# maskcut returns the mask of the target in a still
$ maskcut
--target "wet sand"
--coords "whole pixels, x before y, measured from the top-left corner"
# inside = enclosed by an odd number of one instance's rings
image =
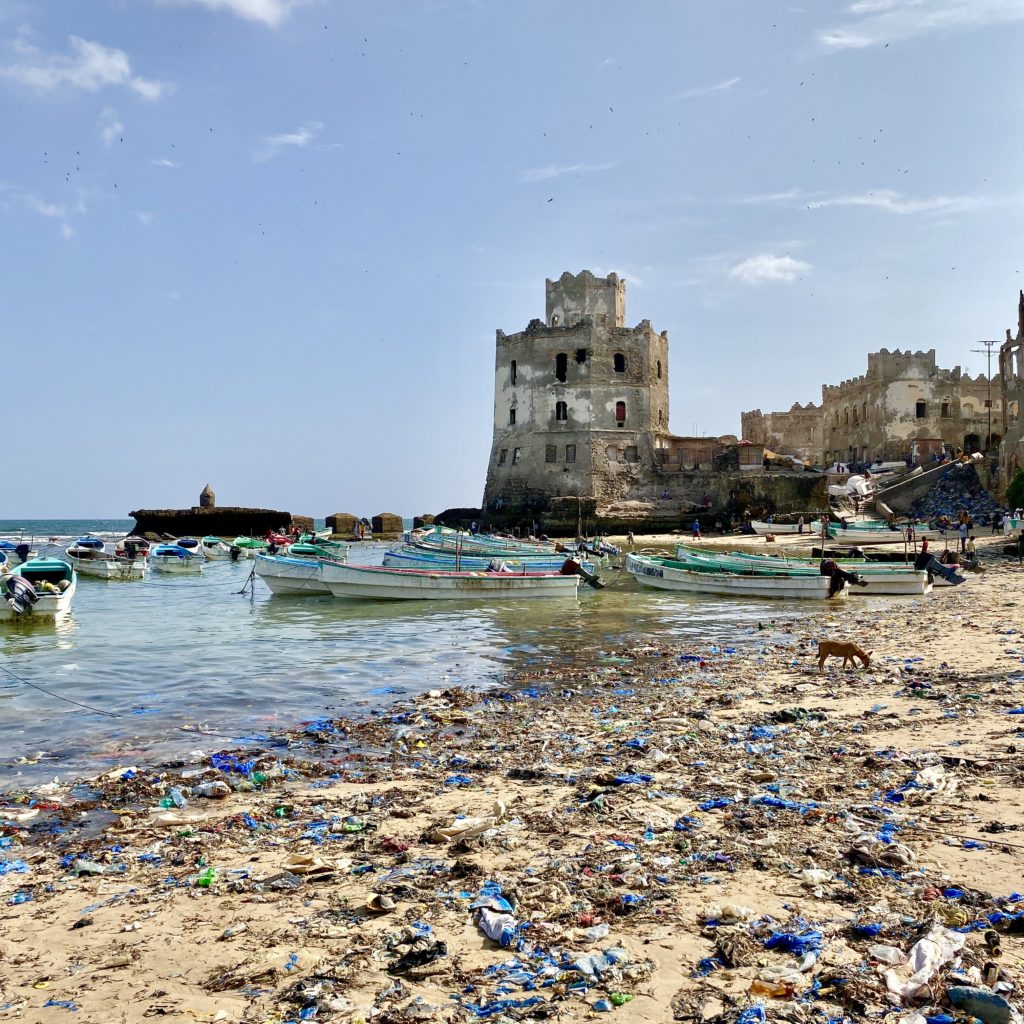
[[[949,928],[1024,909],[1006,898],[1024,888],[1024,717],[1007,713],[1024,705],[1024,572],[1015,561],[984,557],[984,571],[921,599],[894,599],[879,616],[848,600],[799,622],[766,621],[763,642],[740,649],[648,642],[564,669],[522,673],[497,692],[437,691],[364,719],[319,720],[268,750],[156,769],[125,765],[94,781],[95,799],[75,804],[63,790],[20,794],[0,811],[0,1020],[130,1022],[154,1019],[243,1022],[585,1018],[604,1007],[632,1021],[702,1020],[765,997],[769,1011],[859,1016],[891,1006],[875,945],[907,951],[934,921]],[[820,639],[851,639],[874,653],[868,669],[816,671]],[[951,964],[978,982],[992,958],[979,926]],[[1001,936],[1000,968],[1015,980],[1024,957],[1024,928]],[[510,906],[506,949],[484,935],[472,905],[483,892],[486,925],[503,923],[497,894]],[[942,1002],[950,964],[907,1006]],[[186,788],[224,779],[236,790],[222,800],[188,795]],[[172,786],[186,792],[187,807],[162,808]],[[637,538],[635,546],[671,549],[672,538]],[[793,998],[816,985],[815,1001],[800,1008]],[[1003,539],[981,538],[978,549],[995,552]]]

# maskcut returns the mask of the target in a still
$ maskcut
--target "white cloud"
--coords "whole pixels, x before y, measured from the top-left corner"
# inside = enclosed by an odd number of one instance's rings
[[[552,179],[571,174],[580,174],[604,171],[614,167],[615,162],[600,164],[549,165],[545,167],[525,170],[519,173],[521,181],[528,183],[533,183]]]
[[[144,227],[149,227],[153,222],[155,218],[155,214],[149,211],[137,211],[136,216],[140,224]]]
[[[597,66],[597,70],[605,70],[618,64],[615,58],[609,56],[604,58]]]
[[[116,138],[120,138],[124,130],[124,125],[118,118],[117,112],[111,107],[108,106],[103,108],[100,116],[99,123],[101,135],[104,142],[108,146],[112,144]]]
[[[65,222],[61,224],[60,231],[62,238],[69,239],[74,235],[74,229],[69,223]]]
[[[171,3],[181,6],[188,5],[201,6],[213,11],[225,11],[250,21],[261,23],[274,29],[283,22],[294,8],[307,0],[157,0],[165,4]]]
[[[778,282],[791,283],[812,269],[812,264],[786,256],[777,256],[773,254],[764,253],[747,258],[730,270],[729,276],[750,285],[758,285],[768,282]]]
[[[867,207],[899,215],[928,214],[952,214],[966,212],[992,205],[996,201],[988,197],[967,195],[952,196],[944,195],[921,197],[909,196],[892,189],[878,189],[856,194],[833,195],[823,192],[804,193],[798,187],[785,191],[741,198],[739,202],[749,204],[799,205],[811,210],[835,207]]]
[[[131,62],[124,51],[70,35],[71,54],[46,54],[33,45],[21,40],[15,41],[14,50],[22,58],[21,62],[0,67],[0,74],[25,84],[40,92],[52,91],[64,86],[94,92],[108,86],[119,86],[128,88],[147,99],[158,99],[168,88],[168,84],[132,74]]]
[[[71,215],[85,212],[85,197],[80,194],[73,209],[62,203],[55,203],[44,199],[32,190],[16,184],[0,181],[0,210],[15,213],[19,211],[26,211],[37,215],[47,220],[58,222],[61,235],[67,239],[74,232],[70,222]]]
[[[713,96],[730,90],[740,83],[741,79],[737,76],[718,83],[706,86],[692,88],[676,94],[670,99],[678,100],[698,98]]]
[[[181,165],[177,162],[164,157],[151,159],[151,164],[157,167],[172,168],[176,168]]]
[[[259,162],[264,162],[272,158],[285,148],[305,148],[316,139],[324,127],[323,123],[315,121],[305,123],[292,132],[267,137],[263,141],[260,148],[253,154],[253,159]]]
[[[1024,20],[1024,4],[1019,0],[857,0],[846,8],[847,24],[823,30],[818,35],[819,42],[828,50],[857,49],[886,44],[935,32],[949,33]]]

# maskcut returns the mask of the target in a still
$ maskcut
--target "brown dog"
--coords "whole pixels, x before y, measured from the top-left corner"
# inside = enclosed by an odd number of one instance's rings
[[[856,659],[860,659],[864,668],[869,666],[872,652],[865,652],[856,643],[837,641],[820,641],[818,648],[818,657],[819,673],[823,673],[826,659],[832,656],[843,656],[843,670],[852,662],[856,668]]]

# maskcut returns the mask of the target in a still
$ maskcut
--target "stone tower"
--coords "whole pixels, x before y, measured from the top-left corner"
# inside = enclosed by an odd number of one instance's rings
[[[495,393],[493,439],[483,502],[485,517],[491,520],[529,520],[540,518],[553,497],[595,498],[600,506],[625,496],[652,475],[659,435],[668,436],[668,336],[655,331],[646,319],[633,328],[625,327],[625,282],[613,272],[603,279],[586,270],[546,281],[546,318],[531,320],[525,330],[514,334],[496,331]]]
[[[204,508],[214,508],[216,504],[215,494],[208,482],[200,494],[199,501],[199,507]]]

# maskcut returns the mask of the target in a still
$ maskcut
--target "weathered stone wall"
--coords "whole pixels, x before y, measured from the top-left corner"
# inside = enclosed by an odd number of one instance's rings
[[[983,374],[975,378],[962,374],[960,367],[945,369],[936,367],[935,350],[908,352],[882,350],[868,355],[868,374],[822,389],[823,441],[821,458],[824,463],[902,459],[910,455],[915,438],[940,438],[951,447],[976,450],[984,445],[987,432],[987,379]],[[999,380],[992,379],[993,423],[998,423],[1001,408]]]
[[[372,534],[388,538],[400,537],[404,530],[404,524],[401,516],[390,513],[381,513],[371,517]]]
[[[1001,488],[1003,492],[1019,468],[1024,470],[1024,369],[1024,290],[1019,299],[1017,338],[1011,338],[1011,332],[1007,330],[1007,341],[1000,347],[999,360],[1000,378],[1002,385],[1002,400],[999,420],[1002,436],[1000,466]]]
[[[809,402],[805,407],[796,402],[788,412],[762,413],[759,409],[741,413],[741,435],[744,439],[759,443],[780,454],[795,455],[814,464],[821,461],[823,449],[823,412],[821,407]]]
[[[280,531],[291,529],[293,521],[306,521],[306,517],[293,517],[291,513],[274,510],[233,507],[210,508],[195,506],[189,509],[141,509],[128,513],[135,521],[135,527],[132,532],[141,535],[152,533],[177,537],[213,535],[230,538],[241,535],[263,536],[268,530]]]
[[[547,281],[546,322],[534,319],[524,331],[509,335],[496,331],[495,388],[493,438],[484,493],[484,509],[500,513],[505,508],[525,515],[549,498],[570,495],[593,496],[604,502],[622,496],[639,476],[654,469],[653,433],[668,431],[668,334],[656,332],[646,319],[633,328],[623,327],[625,284],[614,274],[603,280],[585,271],[579,275],[564,274],[557,282]]]

